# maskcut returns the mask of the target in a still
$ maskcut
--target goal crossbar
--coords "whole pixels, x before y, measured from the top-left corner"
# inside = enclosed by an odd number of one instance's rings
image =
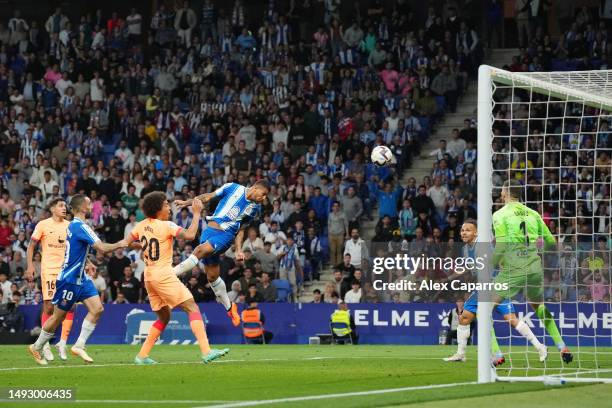
[[[506,85],[530,90],[562,100],[581,101],[592,107],[607,110],[612,110],[612,70],[602,70],[565,72],[561,71],[555,72],[511,72],[492,67],[486,67],[490,69],[491,80]]]

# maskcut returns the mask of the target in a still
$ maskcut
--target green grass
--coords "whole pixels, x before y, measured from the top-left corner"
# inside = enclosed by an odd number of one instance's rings
[[[440,359],[453,353],[455,347],[435,346],[254,346],[233,345],[229,355],[219,362],[208,365],[201,364],[196,346],[156,346],[151,356],[164,364],[153,366],[137,366],[130,364],[139,347],[124,345],[111,346],[91,346],[87,349],[96,362],[90,367],[71,356],[68,362],[53,361],[48,368],[39,368],[27,353],[25,346],[0,346],[0,387],[72,387],[76,389],[76,403],[45,403],[44,407],[103,407],[139,406],[143,407],[186,407],[209,406],[225,402],[263,400],[421,386],[470,382],[476,380],[476,348],[469,349],[468,363],[445,363]],[[541,383],[497,383],[482,385],[474,384],[440,388],[290,402],[274,406],[317,407],[324,406],[347,407],[408,406],[412,404],[428,407],[484,406],[488,404],[496,408],[528,406],[543,408],[554,404],[558,408],[561,399],[564,407],[584,405],[605,406],[612,391],[612,385],[567,385],[560,387],[545,386]],[[154,402],[134,404],[126,403],[78,402],[85,400],[112,400],[119,401],[149,400]],[[44,406],[36,403],[19,403],[12,406]],[[529,360],[535,366],[539,363]]]

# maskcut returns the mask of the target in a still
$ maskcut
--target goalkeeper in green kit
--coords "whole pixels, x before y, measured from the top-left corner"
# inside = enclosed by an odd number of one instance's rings
[[[511,299],[524,289],[524,295],[540,320],[544,322],[546,331],[552,338],[561,354],[563,361],[568,364],[573,360],[573,356],[565,345],[552,315],[543,303],[543,280],[544,274],[542,261],[538,253],[537,242],[542,237],[544,241],[544,249],[556,249],[556,241],[540,215],[535,211],[520,202],[521,197],[524,187],[516,179],[510,179],[504,183],[501,193],[501,197],[505,205],[493,214],[493,225],[495,237],[495,250],[493,256],[493,267],[500,265],[500,271],[495,279],[495,283],[508,283],[508,289],[498,293],[494,302],[498,303],[504,299]]]

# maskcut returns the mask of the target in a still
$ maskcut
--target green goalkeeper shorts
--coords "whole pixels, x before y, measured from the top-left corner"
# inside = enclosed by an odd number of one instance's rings
[[[498,274],[493,282],[501,284],[508,283],[508,290],[498,290],[496,293],[501,297],[505,299],[513,299],[518,293],[523,292],[529,301],[543,302],[543,269],[538,263],[534,263],[526,268],[518,271],[503,271]]]

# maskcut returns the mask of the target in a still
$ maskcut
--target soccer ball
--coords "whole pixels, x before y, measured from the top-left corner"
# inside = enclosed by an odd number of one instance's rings
[[[392,161],[393,155],[390,149],[386,146],[377,146],[372,150],[371,157],[371,161],[375,164],[379,166],[384,166],[388,164]]]

